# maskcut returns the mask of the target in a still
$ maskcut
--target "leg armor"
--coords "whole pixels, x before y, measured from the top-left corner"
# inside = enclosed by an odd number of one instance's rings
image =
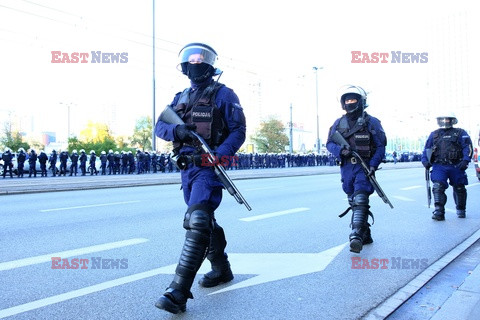
[[[372,242],[369,230],[368,217],[370,213],[369,210],[369,199],[367,194],[363,193],[358,193],[353,197],[352,220],[351,224],[352,228],[352,231],[349,237],[350,241],[350,251],[358,253],[362,250],[363,246],[365,240],[370,243]]]
[[[199,204],[189,207],[185,215],[183,227],[187,230],[184,245],[182,251],[175,273],[174,279],[165,293],[156,303],[156,307],[160,308],[172,313],[176,313],[186,311],[186,302],[188,298],[194,298],[190,290],[196,274],[202,263],[207,253],[213,226],[213,212],[210,207],[203,204]]]
[[[464,185],[458,185],[453,187],[453,192],[454,200],[456,205],[457,215],[460,218],[465,218],[465,214],[467,197],[467,191]]]
[[[434,199],[435,211],[433,212],[432,219],[440,221],[445,220],[445,205],[447,201],[447,197],[445,193],[445,189],[443,185],[442,184],[438,182],[434,182],[433,185],[432,191]]]
[[[210,262],[213,270],[209,272],[203,276],[199,282],[200,285],[204,287],[213,287],[218,285],[224,283],[231,281],[234,277],[230,267],[227,254],[224,251],[227,243],[225,237],[223,228],[219,226],[215,221],[214,224],[214,228],[210,240],[210,244],[208,253],[207,258]]]

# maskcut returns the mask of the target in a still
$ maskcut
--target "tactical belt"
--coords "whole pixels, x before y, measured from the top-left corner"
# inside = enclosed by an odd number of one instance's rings
[[[432,163],[436,164],[447,165],[455,165],[459,163],[461,161],[459,160],[455,160],[441,159],[437,159]]]

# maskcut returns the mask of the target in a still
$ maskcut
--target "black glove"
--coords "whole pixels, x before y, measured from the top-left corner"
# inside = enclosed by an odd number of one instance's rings
[[[188,142],[192,141],[195,137],[192,132],[196,129],[196,125],[192,124],[184,124],[180,125],[177,125],[174,132],[176,141],[184,142]]]
[[[467,169],[469,164],[469,162],[467,160],[463,160],[461,161],[455,166],[459,169],[463,171]]]
[[[350,147],[346,146],[344,146],[341,150],[340,152],[341,156],[346,157],[350,157],[352,154],[352,150],[351,152]]]
[[[378,169],[372,166],[370,166],[368,176],[375,176],[375,171]]]
[[[431,166],[432,166],[430,162],[422,162],[423,165],[427,170],[431,168]]]

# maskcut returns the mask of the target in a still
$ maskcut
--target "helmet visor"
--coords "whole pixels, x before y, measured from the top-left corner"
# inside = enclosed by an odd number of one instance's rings
[[[451,128],[454,124],[458,123],[456,121],[456,118],[446,117],[438,117],[437,120],[438,126],[442,128]]]
[[[186,62],[191,63],[204,63],[208,64],[213,67],[217,58],[217,56],[214,51],[204,46],[198,45],[192,45],[184,48],[179,54],[180,61],[179,65]]]

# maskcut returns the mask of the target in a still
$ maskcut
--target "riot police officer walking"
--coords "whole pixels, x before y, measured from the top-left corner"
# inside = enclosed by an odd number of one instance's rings
[[[369,209],[369,197],[375,190],[357,158],[352,155],[354,149],[370,168],[369,174],[374,174],[385,155],[385,149],[387,142],[385,133],[378,119],[368,114],[364,111],[368,107],[367,94],[363,88],[353,85],[346,85],[340,89],[339,98],[342,108],[346,113],[340,118],[336,120],[330,129],[326,147],[341,163],[342,190],[347,194],[352,215],[351,224],[352,231],[349,236],[351,252],[359,253],[365,245],[373,242],[367,216],[373,216]],[[332,136],[337,130],[351,146],[343,147],[331,140]]]
[[[465,130],[452,127],[459,122],[453,113],[437,116],[437,122],[440,128],[430,133],[425,145],[422,156],[422,163],[427,170],[432,168],[430,177],[433,184],[432,190],[435,208],[431,219],[439,221],[445,220],[445,206],[447,199],[445,192],[449,183],[453,189],[453,198],[456,205],[456,213],[458,218],[466,218],[466,209],[467,191],[465,187],[468,183],[466,170],[472,158],[473,152],[473,146],[471,138]]]
[[[223,229],[216,221],[214,212],[221,203],[223,186],[211,166],[202,165],[200,147],[191,130],[196,130],[218,157],[234,155],[245,141],[246,127],[245,117],[237,96],[233,90],[213,79],[213,77],[222,73],[214,66],[218,55],[210,46],[200,43],[192,43],[185,46],[179,53],[180,61],[178,68],[191,80],[191,87],[177,93],[170,105],[185,123],[182,125],[170,124],[158,119],[154,133],[161,139],[174,142],[174,153],[185,160],[181,170],[182,187],[185,202],[188,207],[184,216],[183,226],[186,230],[185,241],[173,280],[165,292],[154,305],[171,313],[185,312],[187,299],[193,298],[190,290],[197,272],[205,257],[211,262],[212,270],[202,277],[198,284],[204,287],[212,287],[232,280],[233,276],[225,249],[227,243]]]

